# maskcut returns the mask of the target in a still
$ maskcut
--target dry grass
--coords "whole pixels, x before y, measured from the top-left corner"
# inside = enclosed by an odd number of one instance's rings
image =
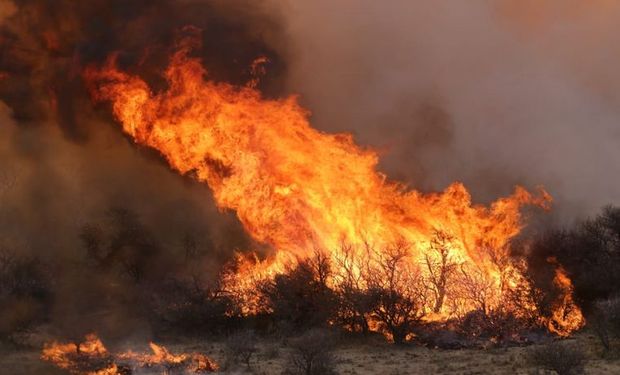
[[[484,374],[521,374],[525,375],[544,374],[546,373],[527,362],[527,353],[531,348],[516,347],[504,349],[477,350],[473,349],[451,350],[430,349],[418,346],[397,347],[386,343],[381,340],[372,338],[367,340],[344,340],[335,351],[337,374],[385,374],[389,375],[412,374],[459,374],[463,375]],[[10,350],[2,347],[0,354],[0,373],[19,375],[64,374],[38,359],[39,352],[34,349]],[[235,373],[270,374],[281,374],[286,365],[290,350],[286,341],[273,341],[261,339],[259,349],[251,359],[251,369],[235,369]],[[602,348],[596,337],[590,334],[582,333],[569,341],[584,350],[587,360],[585,366],[585,374],[620,374],[620,359],[601,356]],[[223,364],[226,356],[226,342],[187,342],[173,344],[163,343],[174,351],[201,351]]]

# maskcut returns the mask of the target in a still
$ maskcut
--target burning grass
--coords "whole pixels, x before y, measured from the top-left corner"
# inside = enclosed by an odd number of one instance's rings
[[[317,359],[326,364],[322,358],[310,355],[316,350],[332,359],[329,363],[337,374],[445,374],[466,373],[520,375],[537,374],[544,369],[550,368],[548,362],[540,364],[536,361],[532,361],[532,353],[549,351],[560,346],[576,347],[582,352],[583,364],[586,373],[605,374],[617,374],[620,368],[620,363],[617,358],[600,358],[596,353],[602,348],[596,337],[585,332],[576,333],[570,340],[562,340],[558,343],[543,343],[527,347],[489,348],[485,350],[462,348],[456,350],[436,349],[419,345],[412,345],[397,347],[386,343],[378,336],[359,341],[348,337],[335,337],[336,341],[329,341],[322,345],[324,339],[311,332],[284,341],[272,338],[260,336],[257,342],[257,351],[252,358],[252,372],[259,374],[281,374],[287,371],[294,373],[294,366],[302,355],[313,362]],[[37,364],[35,358],[25,354],[9,353],[0,356],[0,366],[11,374],[48,374],[53,372],[46,370],[45,364]],[[210,353],[216,360],[222,360],[227,343],[223,338],[212,341],[181,340],[175,339],[175,348],[180,351],[198,350]],[[235,367],[225,370],[234,373],[244,371],[245,365],[240,362]],[[136,374],[144,372],[161,374],[163,369],[137,369]],[[32,364],[31,371],[23,372],[24,360]],[[279,353],[275,358],[272,353],[273,348],[277,348]]]
[[[47,344],[43,350],[41,358],[73,374],[82,375],[126,375],[138,372],[142,369],[152,369],[161,371],[166,374],[172,371],[190,374],[212,372],[217,371],[218,365],[206,355],[199,353],[189,353],[173,354],[164,347],[153,343],[149,343],[152,353],[138,353],[131,351],[120,353],[110,353],[96,335],[90,334],[86,336],[84,343],[68,343],[64,344],[55,342]]]

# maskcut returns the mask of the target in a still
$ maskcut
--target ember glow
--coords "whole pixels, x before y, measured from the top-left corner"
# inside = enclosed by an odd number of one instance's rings
[[[86,375],[116,375],[131,374],[133,370],[146,369],[158,369],[168,374],[171,369],[183,371],[187,373],[198,373],[213,372],[218,369],[218,365],[206,355],[198,353],[190,353],[172,354],[166,348],[150,342],[151,354],[138,353],[131,351],[115,354],[110,353],[95,334],[89,334],[81,344],[70,343],[64,344],[53,342],[46,345],[43,350],[41,358],[73,374]]]
[[[90,67],[84,74],[94,100],[111,102],[114,115],[135,142],[158,150],[175,170],[210,185],[219,208],[233,210],[254,239],[271,247],[274,255],[264,260],[239,256],[236,272],[224,278],[226,289],[238,296],[245,315],[260,312],[263,307],[251,296],[255,281],[270,278],[318,251],[327,254],[336,268],[330,284],[348,269],[354,274],[362,274],[397,244],[406,251],[403,274],[418,273],[417,281],[438,278],[435,266],[443,261],[458,270],[442,289],[430,294],[424,307],[428,319],[443,320],[479,309],[489,310],[506,309],[517,316],[534,314],[554,332],[564,335],[582,326],[584,322],[571,297],[570,279],[563,277],[565,294],[556,305],[556,311],[574,311],[578,315],[555,313],[550,317],[539,316],[529,294],[531,288],[524,274],[525,265],[509,257],[510,242],[525,225],[521,208],[527,204],[548,209],[552,198],[542,189],[534,194],[518,186],[511,196],[499,199],[487,207],[472,203],[470,194],[461,183],[454,183],[441,193],[423,194],[391,180],[377,170],[378,156],[375,151],[357,146],[350,134],[327,134],[314,129],[309,122],[310,112],[299,105],[295,96],[277,100],[263,98],[253,82],[243,87],[212,81],[199,60],[188,56],[197,43],[190,39],[181,42],[164,75],[168,83],[167,89],[155,93],[141,77],[118,70],[113,57],[103,68]],[[522,295],[517,306],[506,302],[505,296],[518,292]],[[485,302],[480,306],[475,296],[485,290]]]

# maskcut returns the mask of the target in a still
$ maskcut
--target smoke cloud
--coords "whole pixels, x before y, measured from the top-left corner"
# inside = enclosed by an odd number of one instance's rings
[[[73,2],[69,1],[13,1],[0,1],[0,250],[25,256],[35,255],[52,266],[55,302],[52,319],[64,327],[63,332],[81,334],[104,327],[106,332],[125,332],[128,327],[140,328],[139,322],[131,321],[132,311],[140,308],[125,276],[93,272],[80,234],[87,225],[110,226],[110,211],[121,209],[133,213],[159,251],[147,260],[149,277],[156,278],[177,272],[185,274],[187,238],[191,238],[195,251],[205,254],[195,266],[205,278],[215,278],[221,264],[230,258],[234,251],[259,248],[248,238],[233,212],[222,212],[215,207],[208,187],[173,173],[155,152],[136,147],[124,137],[112,121],[107,108],[93,108],[79,75],[85,66],[102,62],[112,53],[117,53],[123,66],[144,76],[155,86],[162,84],[159,75],[174,40],[187,24],[200,28],[205,42],[201,53],[213,79],[241,83],[250,79],[249,65],[258,55],[270,58],[270,73],[261,83],[263,91],[277,95],[284,66],[275,52],[264,40],[278,25],[258,8],[235,1],[106,1]],[[85,318],[90,312],[107,311],[105,317]],[[83,332],[78,322],[84,322]]]
[[[381,167],[389,176],[426,191],[442,189],[455,180],[463,181],[477,201],[487,202],[508,193],[515,184],[542,185],[555,197],[553,214],[564,221],[597,211],[602,205],[620,202],[620,126],[620,79],[614,63],[620,56],[620,48],[615,41],[620,27],[620,5],[613,1],[521,1],[517,0],[450,2],[409,1],[319,1],[308,2],[289,1],[283,11],[291,48],[287,57],[289,90],[301,93],[303,103],[314,112],[313,124],[326,131],[351,131],[361,143],[377,148],[382,154]]]
[[[2,115],[0,126],[0,155],[3,198],[1,208],[3,216],[2,238],[20,237],[23,244],[17,247],[46,248],[50,254],[76,248],[77,228],[109,207],[125,207],[136,211],[167,242],[173,241],[171,221],[204,238],[213,238],[216,247],[228,247],[228,253],[248,242],[233,214],[217,212],[208,189],[172,173],[154,152],[134,148],[115,127],[106,108],[93,108],[82,81],[81,72],[86,65],[101,63],[114,52],[123,66],[146,76],[155,87],[162,84],[159,74],[175,39],[186,24],[200,28],[205,43],[200,53],[213,79],[241,83],[250,79],[249,64],[258,56],[264,55],[270,59],[271,74],[262,83],[264,91],[277,93],[284,66],[279,57],[265,40],[277,29],[278,22],[260,8],[237,1],[219,1],[207,2],[191,0],[125,1],[96,0],[87,2],[32,0],[11,1],[1,0],[0,5],[0,100]]]
[[[619,27],[620,9],[613,1],[573,2],[550,1],[544,6],[528,1],[475,2],[443,4],[420,1],[396,1],[386,5],[371,1],[270,2],[253,5],[239,1],[162,0],[154,2],[93,1],[77,6],[72,1],[5,1],[0,2],[1,47],[0,68],[0,98],[3,102],[2,149],[5,207],[12,218],[4,231],[33,230],[28,239],[65,248],[66,228],[46,228],[63,209],[74,224],[110,205],[133,205],[142,213],[167,227],[168,211],[181,212],[178,203],[185,200],[192,213],[186,223],[200,229],[226,222],[242,232],[234,218],[222,219],[203,188],[173,175],[153,152],[132,148],[111,122],[107,110],[94,111],[79,76],[83,67],[117,52],[121,65],[142,75],[156,87],[163,84],[159,75],[175,38],[184,25],[201,27],[204,43],[201,56],[213,79],[242,84],[250,79],[249,65],[256,56],[266,55],[270,62],[260,88],[270,97],[299,92],[302,103],[313,112],[313,124],[325,132],[352,132],[360,143],[377,149],[382,156],[380,167],[391,178],[425,191],[440,190],[455,180],[463,181],[479,202],[488,202],[509,192],[517,184],[545,186],[556,200],[554,215],[565,221],[594,211],[604,204],[620,201],[617,177],[620,167],[618,112],[620,81],[612,65],[620,50],[613,41]],[[22,213],[29,223],[16,219]]]

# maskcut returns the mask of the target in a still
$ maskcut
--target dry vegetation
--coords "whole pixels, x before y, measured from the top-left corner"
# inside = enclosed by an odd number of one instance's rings
[[[334,341],[326,346],[327,339],[322,332],[309,332],[306,336],[290,339],[258,338],[256,350],[250,358],[248,368],[242,359],[228,366],[221,373],[272,374],[328,374],[331,367],[336,374],[496,374],[551,374],[549,366],[532,361],[532,352],[549,352],[548,347],[567,345],[579,351],[584,358],[584,374],[616,374],[620,372],[620,358],[616,355],[603,355],[604,349],[595,334],[581,333],[574,338],[555,343],[523,347],[449,350],[428,348],[414,345],[396,346],[385,343],[382,338],[372,337],[363,340],[347,338]],[[0,367],[4,373],[18,375],[66,374],[48,363],[38,360],[40,353],[37,348],[16,350],[3,349],[0,359]],[[220,363],[226,363],[230,342],[225,339],[211,340],[193,340],[166,344],[173,351],[197,351],[205,353]],[[309,357],[314,358],[318,371],[305,371]],[[325,347],[329,351],[321,351],[316,349]],[[580,374],[583,372],[565,372],[569,374]]]
[[[2,315],[0,369],[12,374],[48,374],[59,373],[38,360],[43,343],[56,339],[73,342],[92,330],[108,336],[111,347],[120,342],[127,348],[140,348],[146,335],[174,350],[204,353],[215,359],[224,372],[265,374],[460,373],[535,373],[539,370],[578,375],[583,364],[585,373],[615,373],[619,372],[620,330],[618,323],[620,304],[617,295],[617,279],[620,266],[620,209],[609,209],[569,231],[554,232],[533,240],[528,256],[529,276],[542,293],[532,297],[543,312],[552,305],[556,292],[547,259],[556,258],[575,279],[575,295],[588,320],[585,331],[556,345],[546,346],[553,337],[523,315],[520,319],[497,309],[489,309],[483,286],[469,270],[456,267],[445,244],[450,239],[438,233],[432,247],[437,255],[424,263],[431,276],[426,282],[419,281],[419,275],[406,267],[406,245],[386,249],[372,262],[361,263],[363,272],[357,273],[350,269],[352,253],[342,251],[344,258],[329,261],[320,252],[270,280],[257,284],[255,291],[270,313],[246,316],[237,311],[233,296],[224,293],[218,279],[189,267],[201,263],[201,255],[192,250],[177,269],[161,276],[143,254],[164,252],[151,233],[132,213],[120,210],[110,212],[111,225],[86,226],[82,234],[84,260],[81,269],[91,282],[84,314],[60,324],[49,315],[63,300],[57,297],[58,282],[54,280],[54,264],[8,251],[0,251],[0,311]],[[478,309],[459,318],[443,322],[431,322],[423,319],[429,312],[420,306],[432,306],[435,310],[453,302],[455,294],[447,281],[458,278],[461,289],[472,291],[465,297],[480,302]],[[131,303],[108,306],[101,297],[101,285],[121,284],[123,289],[107,290],[109,295]],[[111,321],[106,315],[123,318],[98,330],[97,324]],[[49,336],[27,332],[41,332],[41,327],[49,327]],[[519,302],[520,296],[506,295],[508,301]],[[144,334],[137,333],[137,324],[145,324]],[[392,338],[397,345],[390,344],[384,337]],[[326,281],[331,277],[335,282],[330,286]],[[141,340],[128,340],[132,334]],[[585,248],[589,257],[582,260]]]

